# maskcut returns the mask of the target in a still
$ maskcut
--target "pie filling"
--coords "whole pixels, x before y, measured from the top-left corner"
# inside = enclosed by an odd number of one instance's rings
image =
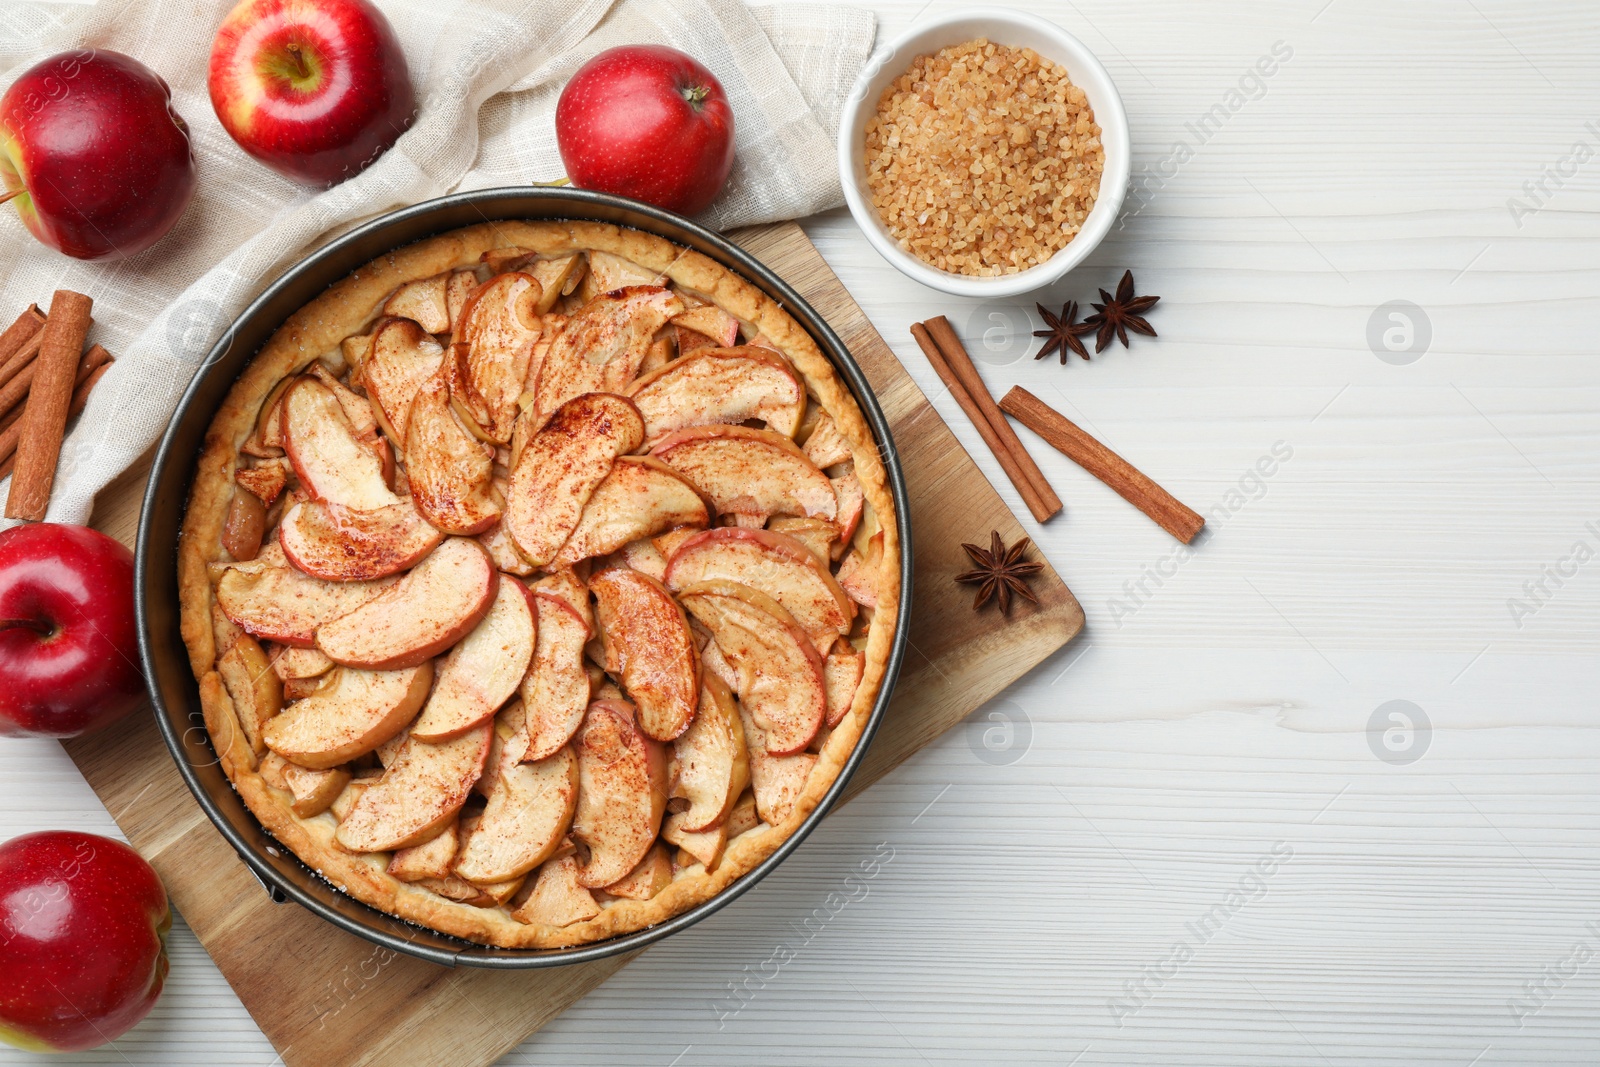
[[[651,925],[712,897],[778,847],[823,796],[856,743],[881,681],[899,600],[897,530],[874,443],[853,400],[808,336],[773,302],[718,264],[647,234],[593,223],[521,223],[471,228],[428,240],[368,265],[300,311],[255,358],[216,417],[191,495],[182,552],[184,626],[212,739],[230,779],[265,827],[334,885],[375,907],[448,934],[515,948],[581,944]]]

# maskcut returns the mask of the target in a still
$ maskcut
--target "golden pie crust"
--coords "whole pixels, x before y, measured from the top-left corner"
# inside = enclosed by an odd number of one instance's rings
[[[455,230],[390,252],[357,270],[295,313],[276,331],[234,384],[208,430],[195,474],[179,545],[179,576],[183,635],[200,692],[205,721],[224,772],[260,823],[328,882],[370,906],[445,934],[499,947],[541,949],[586,944],[650,927],[714,897],[761,862],[797,829],[826,794],[857,743],[883,682],[899,611],[900,540],[893,504],[875,442],[850,392],[810,335],[776,302],[738,275],[706,256],[641,231],[587,221],[504,221]],[[333,814],[302,818],[290,811],[291,796],[264,781],[216,666],[218,658],[211,565],[232,560],[220,542],[242,445],[255,427],[260,408],[275,387],[374,322],[387,298],[401,283],[478,265],[485,252],[512,246],[549,256],[592,251],[612,253],[665,277],[758,329],[760,335],[783,353],[805,380],[809,400],[829,414],[849,444],[867,507],[884,533],[876,612],[866,639],[864,672],[850,711],[826,739],[801,796],[780,825],[761,824],[730,840],[714,873],[690,866],[650,900],[608,900],[596,918],[562,927],[522,923],[504,906],[481,907],[458,903],[388,874],[389,853],[356,854],[336,844]]]

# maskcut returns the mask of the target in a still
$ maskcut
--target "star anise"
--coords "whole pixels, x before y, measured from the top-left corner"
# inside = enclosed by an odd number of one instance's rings
[[[977,568],[956,576],[955,582],[979,585],[972,610],[980,610],[992,599],[996,599],[1003,614],[1008,616],[1013,594],[1036,604],[1037,600],[1025,580],[1044,569],[1043,562],[1021,560],[1031,542],[1027,536],[1008,549],[998,531],[993,531],[990,550],[966,542],[961,545]]]
[[[1129,345],[1127,329],[1153,337],[1158,335],[1141,314],[1154,306],[1160,298],[1156,296],[1134,297],[1134,281],[1130,270],[1125,272],[1118,285],[1115,297],[1100,288],[1099,293],[1104,303],[1093,303],[1096,312],[1085,319],[1083,324],[1097,327],[1096,354],[1108,347],[1114,334],[1120,340],[1125,348]]]
[[[1091,358],[1079,336],[1094,329],[1093,325],[1077,322],[1078,304],[1072,300],[1063,305],[1060,317],[1055,316],[1040,303],[1035,306],[1049,329],[1034,332],[1033,336],[1048,339],[1034,358],[1042,359],[1059,350],[1061,364],[1066,365],[1069,350],[1076,353],[1086,360]]]

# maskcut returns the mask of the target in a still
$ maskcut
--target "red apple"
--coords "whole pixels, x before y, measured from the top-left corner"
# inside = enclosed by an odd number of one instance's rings
[[[209,68],[209,91],[216,114],[229,135],[249,154],[289,178],[316,187],[330,186],[358,174],[379,157],[408,128],[417,109],[404,55],[387,17],[367,0],[242,0],[223,21],[213,42]]]
[[[40,523],[0,531],[0,736],[74,737],[105,725],[137,707],[144,691],[138,653],[133,594],[133,558],[126,546],[87,527]]]
[[[708,69],[692,57],[665,45],[619,46],[600,53],[579,68],[560,94],[555,120],[559,150],[570,180],[576,186],[638,199],[684,215],[698,214],[712,202],[730,173],[734,157],[734,117],[723,88]]]
[[[0,179],[7,191],[23,190],[13,200],[25,225],[41,242],[79,259],[107,259],[135,254],[147,248],[174,227],[196,187],[196,172],[187,126],[173,110],[167,82],[137,60],[113,51],[89,49],[59,54],[25,71],[0,98]]]
[[[113,1041],[144,1018],[159,996],[169,968],[165,941],[172,921],[167,895],[155,871],[130,847],[105,837],[72,831],[46,831],[17,837],[0,846],[0,1041],[31,1051],[82,1051]]]

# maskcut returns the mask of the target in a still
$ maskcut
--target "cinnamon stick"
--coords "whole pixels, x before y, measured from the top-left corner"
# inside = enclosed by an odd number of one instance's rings
[[[76,380],[68,415],[69,420],[79,415],[85,408],[91,392],[114,360],[104,348],[96,344],[85,355]],[[10,426],[0,427],[0,479],[11,473],[14,463],[19,428],[14,421]]]
[[[0,336],[0,385],[9,379],[32,356],[20,357],[20,353],[39,333],[45,323],[45,317],[35,304],[28,307]],[[37,352],[37,341],[33,346],[33,352]]]
[[[1036,521],[1043,522],[1061,510],[1061,503],[1052,492],[1049,502],[1041,496],[1003,440],[999,436],[944,357],[924,323],[916,323],[911,328],[911,332],[939,376],[980,434],[1023,499]]]
[[[88,348],[84,353],[74,380],[75,389],[83,384],[90,374],[101,367],[114,361],[114,357],[98,342]]]
[[[71,405],[69,409],[69,420],[79,415],[85,408],[90,394],[95,386],[109,368],[109,363],[102,365],[86,376],[75,388]],[[16,460],[13,452],[0,461],[0,480],[12,473]]]
[[[31,305],[0,338],[0,356],[5,356],[7,338],[17,336],[17,345],[0,364],[0,417],[7,424],[21,415],[34,372],[36,358],[41,346],[46,318],[36,305]]]
[[[108,370],[112,360],[108,357],[107,361],[99,365],[75,386],[69,411],[69,418],[81,414],[86,406],[91,392]]]
[[[14,376],[0,388],[0,411],[8,411],[21,408],[28,395],[37,366],[36,356],[39,350],[41,338],[36,335],[20,355],[25,355],[27,359]]]
[[[0,418],[0,434],[3,434],[19,421],[22,413],[22,408],[19,407]]]
[[[15,468],[5,511],[6,517],[37,521],[45,518],[74,389],[75,380],[89,326],[93,301],[89,297],[67,290],[56,290],[42,334],[41,350],[34,366],[28,402],[20,422]]]
[[[96,343],[84,353],[74,380],[73,400],[68,415],[69,420],[80,411],[79,395],[86,404],[88,393],[86,383],[93,377],[95,382],[100,377],[94,373],[115,360],[103,346]],[[26,408],[20,408],[0,421],[0,460],[7,460],[11,458],[17,446],[21,431],[20,418]]]
[[[998,408],[960,339],[944,316],[938,316],[923,323],[947,362],[994,431],[1052,515],[1061,510],[1061,501]]]
[[[1038,434],[1054,447],[1102,481],[1182,542],[1191,543],[1206,521],[1113,451],[1022,387],[1014,386],[999,403],[1001,409]]]
[[[27,367],[21,375],[6,386],[0,388],[0,424],[1,432],[23,415],[34,369]],[[85,353],[74,380],[75,385],[81,382],[88,373],[112,358],[107,351],[97,344]],[[38,337],[28,342],[36,353],[38,347]]]

